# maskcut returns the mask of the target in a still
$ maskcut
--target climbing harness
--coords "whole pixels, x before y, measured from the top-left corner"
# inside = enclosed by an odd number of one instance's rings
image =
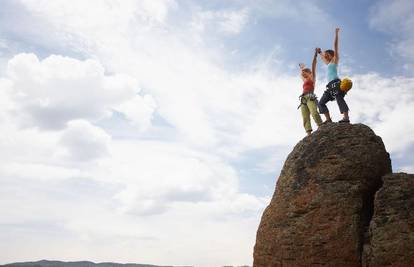
[[[329,93],[330,96],[330,100],[335,100],[337,95],[340,93],[340,87],[341,81],[340,79],[336,79],[330,82],[326,85],[326,90],[325,92]],[[346,92],[342,92],[345,94],[346,94]]]
[[[302,104],[306,105],[306,98],[304,97],[309,96],[309,100],[314,101],[318,102],[317,101],[317,97],[316,94],[312,93],[308,93],[304,94],[301,94],[299,97],[300,103],[297,109],[299,109],[300,108]]]

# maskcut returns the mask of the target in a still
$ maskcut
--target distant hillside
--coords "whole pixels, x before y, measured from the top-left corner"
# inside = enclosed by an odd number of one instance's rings
[[[22,262],[6,264],[0,266],[5,267],[61,267],[180,267],[178,266],[163,266],[144,264],[131,264],[133,263],[124,264],[114,263],[110,262],[96,263],[88,261],[68,262],[56,261],[40,260],[42,261],[30,262]],[[185,266],[180,266],[183,267]]]

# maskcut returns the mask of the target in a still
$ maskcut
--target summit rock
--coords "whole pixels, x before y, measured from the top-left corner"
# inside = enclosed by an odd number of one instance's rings
[[[277,182],[276,189],[270,203],[263,213],[257,234],[254,250],[254,267],[347,266],[414,266],[413,252],[414,248],[414,192],[413,175],[392,174],[391,160],[380,137],[375,134],[368,126],[361,124],[346,124],[332,123],[321,127],[310,136],[306,137],[297,144],[287,158]]]

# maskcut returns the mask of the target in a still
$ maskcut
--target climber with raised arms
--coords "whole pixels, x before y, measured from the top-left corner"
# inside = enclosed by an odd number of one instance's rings
[[[330,101],[336,100],[343,118],[338,122],[343,123],[348,123],[350,122],[348,113],[349,109],[347,104],[344,99],[346,93],[341,90],[341,81],[338,76],[339,52],[339,28],[335,28],[334,50],[325,50],[323,53],[320,48],[317,48],[317,53],[320,54],[321,58],[327,65],[327,73],[328,83],[324,92],[319,102],[319,112],[324,115],[326,120],[322,123],[327,123],[332,122],[332,120],[328,109],[326,103]]]
[[[315,51],[312,63],[312,71],[308,67],[307,69],[303,63],[299,63],[300,70],[300,74],[303,81],[303,91],[300,97],[300,106],[303,120],[303,124],[306,132],[309,136],[312,131],[310,116],[311,114],[316,124],[319,126],[323,123],[317,109],[317,98],[314,93],[316,72],[317,56],[317,48]]]

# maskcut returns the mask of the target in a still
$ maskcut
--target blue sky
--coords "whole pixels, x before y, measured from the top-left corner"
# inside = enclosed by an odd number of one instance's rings
[[[414,59],[414,4],[408,0],[384,1],[336,1],[238,0],[228,1],[130,0],[90,1],[2,0],[0,11],[0,196],[0,263],[42,259],[81,260],[131,262],[171,265],[217,266],[251,264],[256,230],[263,210],[268,203],[284,160],[295,144],[305,136],[297,106],[302,84],[296,69],[299,61],[309,65],[316,46],[332,48],[334,28],[340,26],[340,75],[352,77],[354,87],[347,97],[352,122],[368,124],[382,138],[392,158],[394,171],[414,172],[414,125],[410,116],[414,111],[414,78],[412,74]],[[325,66],[318,62],[316,94],[322,95],[325,81]],[[334,102],[329,105],[335,121],[341,118]]]

